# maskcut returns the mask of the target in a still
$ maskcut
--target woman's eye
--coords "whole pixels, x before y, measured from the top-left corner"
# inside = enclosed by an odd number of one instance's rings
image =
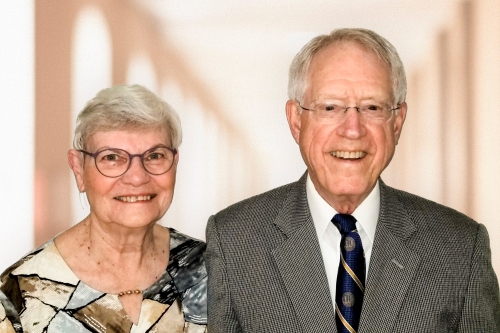
[[[105,155],[103,159],[107,161],[117,161],[118,159],[118,155],[114,154],[108,154],[110,155]]]
[[[156,152],[149,154],[147,157],[148,160],[156,160],[163,159],[164,157],[164,155],[160,153]]]
[[[105,152],[107,151],[103,152],[98,156],[97,161],[101,163],[123,163],[127,161],[128,160],[127,156],[125,156],[115,152]]]

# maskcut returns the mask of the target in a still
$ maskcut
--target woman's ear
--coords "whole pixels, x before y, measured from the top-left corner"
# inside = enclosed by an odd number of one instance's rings
[[[70,149],[68,152],[68,163],[74,174],[77,185],[78,188],[80,192],[85,192],[84,177],[84,158],[80,152],[74,149]]]
[[[175,160],[174,162],[176,166],[179,160],[179,148],[177,148],[177,152],[175,156]]]

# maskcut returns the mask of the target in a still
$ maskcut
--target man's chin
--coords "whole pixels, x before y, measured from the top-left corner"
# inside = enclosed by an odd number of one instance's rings
[[[361,180],[354,177],[350,178],[345,178],[337,178],[336,181],[329,182],[326,186],[323,186],[324,191],[329,194],[333,198],[341,198],[355,201],[359,200],[356,198],[366,198],[373,188],[375,186],[376,180],[372,181],[364,180],[366,181],[359,181]]]

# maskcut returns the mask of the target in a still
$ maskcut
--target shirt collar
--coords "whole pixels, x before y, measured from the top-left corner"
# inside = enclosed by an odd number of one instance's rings
[[[316,190],[308,174],[306,184],[306,192],[308,204],[318,237],[318,239],[321,239],[333,217],[338,212],[325,201]],[[380,209],[380,193],[379,182],[377,181],[375,186],[368,196],[356,209],[352,214],[356,219],[373,243],[377,223]]]

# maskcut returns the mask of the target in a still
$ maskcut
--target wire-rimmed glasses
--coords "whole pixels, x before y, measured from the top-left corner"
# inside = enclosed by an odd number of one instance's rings
[[[392,117],[395,111],[399,110],[401,106],[399,104],[395,107],[391,108],[382,103],[370,101],[362,103],[358,106],[347,106],[339,102],[329,101],[319,101],[312,103],[309,108],[302,106],[301,102],[297,101],[300,108],[307,111],[312,111],[315,118],[320,121],[327,122],[336,122],[342,119],[349,109],[354,108],[361,116],[364,119],[371,122],[384,123],[389,121]]]
[[[132,159],[135,157],[139,157],[143,168],[149,173],[153,175],[160,175],[168,172],[174,163],[175,157],[177,150],[163,145],[158,145],[140,154],[131,154],[123,149],[113,148],[107,148],[99,150],[95,153],[91,153],[84,150],[77,150],[80,152],[93,157],[94,159],[97,170],[103,175],[107,177],[114,178],[118,177],[126,173],[130,167]]]

